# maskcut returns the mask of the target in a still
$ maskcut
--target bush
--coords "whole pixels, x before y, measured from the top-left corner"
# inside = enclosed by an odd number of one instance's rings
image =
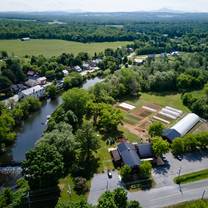
[[[141,163],[139,169],[139,177],[142,178],[149,178],[151,175],[152,166],[150,162],[146,161],[145,161]]]
[[[125,166],[121,167],[120,172],[122,179],[124,182],[128,181],[130,179],[132,170],[131,169],[128,165],[123,165]]]
[[[75,183],[75,185],[74,190],[79,194],[83,194],[87,192],[88,190],[87,180],[86,179],[81,177],[78,177],[74,179]]]

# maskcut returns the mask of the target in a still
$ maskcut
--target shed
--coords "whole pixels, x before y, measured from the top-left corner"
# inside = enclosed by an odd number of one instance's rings
[[[115,165],[119,165],[120,161],[121,163],[121,158],[119,153],[117,149],[115,150],[110,151],[113,161]]]
[[[137,167],[140,165],[140,159],[137,153],[135,145],[125,142],[118,144],[118,151],[121,156],[122,159],[124,163],[125,164],[132,168]]]

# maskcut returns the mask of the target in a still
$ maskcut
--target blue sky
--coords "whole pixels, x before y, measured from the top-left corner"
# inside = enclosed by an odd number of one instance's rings
[[[208,12],[208,0],[0,0],[0,11],[68,11],[72,10],[93,11],[102,11],[100,12],[108,11],[112,12],[113,11],[142,11],[157,10],[163,8],[167,8],[177,10],[189,11],[204,12]]]

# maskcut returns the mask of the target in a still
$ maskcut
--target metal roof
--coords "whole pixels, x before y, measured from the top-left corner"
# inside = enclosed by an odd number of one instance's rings
[[[162,136],[169,140],[169,142],[172,142],[175,138],[180,137],[181,137],[181,134],[174,129],[165,129],[163,132]]]
[[[149,143],[145,143],[143,144],[137,144],[136,146],[138,150],[138,155],[139,153],[140,158],[152,158],[153,156],[152,145]]]
[[[188,114],[176,124],[170,129],[172,129],[176,130],[181,136],[183,136],[187,133],[200,121],[200,117],[197,115],[193,113],[190,113]]]
[[[121,142],[118,146],[118,150],[124,163],[128,165],[130,167],[135,167],[140,165],[140,159],[137,153],[136,149],[134,145],[126,142],[122,143]]]
[[[22,91],[23,94],[26,95],[30,95],[36,92],[43,90],[44,88],[39,85],[38,85],[34,87],[32,87]]]

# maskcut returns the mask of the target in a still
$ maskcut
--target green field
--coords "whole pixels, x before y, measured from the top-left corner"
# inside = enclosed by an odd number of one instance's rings
[[[0,51],[4,50],[11,54],[22,57],[26,55],[39,55],[41,54],[47,57],[55,56],[59,55],[64,52],[76,54],[80,52],[87,52],[91,55],[94,55],[95,52],[101,52],[105,50],[106,48],[110,48],[115,49],[121,46],[125,46],[131,42],[114,42],[92,43],[82,43],[70,41],[58,40],[44,40],[40,39],[34,40],[35,39],[32,40],[23,42],[20,40],[0,40]]]

